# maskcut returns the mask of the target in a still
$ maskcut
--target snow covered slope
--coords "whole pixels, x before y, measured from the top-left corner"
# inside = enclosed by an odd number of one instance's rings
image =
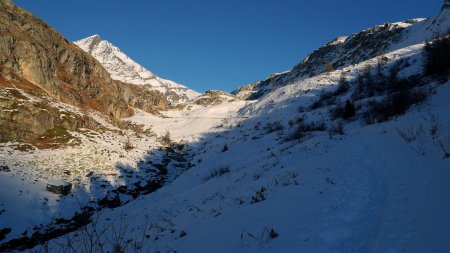
[[[177,159],[182,150],[168,153],[166,148],[161,143],[161,137],[170,131],[171,139],[178,144],[188,146],[216,127],[223,119],[237,117],[237,111],[248,103],[242,100],[230,103],[206,107],[195,105],[183,110],[168,111],[159,117],[141,110],[136,110],[136,115],[126,120],[132,122],[131,126],[144,126],[137,132],[132,127],[124,131],[113,126],[99,115],[91,115],[105,126],[104,131],[94,131],[86,129],[70,132],[74,144],[56,149],[38,149],[32,145],[14,142],[0,144],[0,184],[5,190],[0,191],[0,235],[2,229],[11,228],[12,230],[0,240],[0,251],[17,247],[33,245],[33,240],[28,240],[39,233],[44,234],[56,228],[53,220],[69,221],[87,206],[98,208],[116,206],[127,202],[140,195],[145,188],[146,182],[168,183],[185,170],[187,158]],[[46,191],[46,185],[54,181],[67,182],[72,184],[72,191],[67,197]],[[67,114],[71,109],[75,113],[83,114],[73,107],[60,103],[54,105]],[[64,229],[73,226],[71,222],[60,224]],[[8,247],[13,240],[20,242]],[[119,188],[122,193],[115,195]],[[162,168],[166,169],[165,173],[160,172]]]
[[[169,101],[175,103],[182,102],[186,102],[198,96],[198,93],[184,86],[169,80],[162,79],[140,65],[131,59],[118,48],[107,41],[101,39],[99,35],[94,35],[87,38],[74,42],[82,49],[96,58],[106,69],[111,75],[112,79],[128,83],[138,85],[145,85],[150,89],[159,91],[167,96]]]
[[[283,87],[281,92],[259,104],[261,108],[251,105],[236,115],[224,115],[226,119],[216,121],[216,126],[191,139],[185,137],[191,135],[191,124],[176,128],[175,140],[188,139],[193,166],[170,184],[147,196],[141,197],[127,205],[113,210],[105,210],[87,230],[80,231],[51,242],[50,247],[56,251],[70,241],[76,247],[83,247],[82,238],[87,238],[91,230],[106,231],[98,239],[103,243],[103,250],[112,249],[120,237],[120,248],[128,253],[141,249],[145,252],[340,252],[360,253],[365,252],[433,252],[444,253],[450,250],[448,238],[450,234],[450,195],[447,181],[450,176],[450,159],[443,159],[442,153],[429,134],[433,126],[433,118],[439,118],[439,131],[445,136],[449,135],[450,124],[448,113],[450,86],[449,82],[438,86],[436,92],[426,104],[411,109],[407,114],[389,122],[365,126],[357,120],[344,124],[344,134],[331,134],[327,131],[315,130],[303,139],[289,140],[295,126],[297,117],[303,117],[307,122],[322,121],[331,125],[335,122],[327,118],[324,108],[298,113],[298,107],[307,107],[319,93],[300,91],[294,87]],[[415,139],[408,141],[399,132],[421,133]],[[204,124],[185,116],[179,118],[173,117],[166,120],[179,120],[179,126],[183,126],[187,119]],[[147,118],[143,114],[131,119],[145,124]],[[174,126],[158,124],[162,132]],[[150,125],[157,124],[158,120],[154,119],[146,122]],[[270,127],[278,121],[282,128]],[[325,80],[324,76],[309,81]]]
[[[432,252],[445,253],[450,251],[450,198],[448,182],[450,175],[450,118],[448,113],[450,92],[449,75],[441,79],[421,74],[425,63],[424,42],[430,34],[424,30],[410,35],[414,41],[375,57],[359,60],[353,64],[325,73],[320,73],[287,83],[267,93],[256,101],[246,104],[241,101],[220,104],[213,107],[195,107],[165,112],[163,119],[140,112],[128,120],[151,127],[159,134],[171,131],[174,142],[182,141],[190,145],[187,152],[192,166],[177,178],[150,195],[142,196],[125,206],[105,211],[86,229],[52,241],[49,246],[62,251],[66,247],[94,247],[96,251],[119,249],[126,252],[294,252],[320,253],[337,252],[362,253],[395,252]],[[432,25],[432,21],[417,20],[408,25],[417,30]],[[353,114],[347,117],[340,113],[346,101],[353,104]],[[86,244],[85,237],[98,239],[101,243]],[[449,29],[445,23],[432,29]],[[88,231],[103,231],[99,236],[93,235]]]
[[[306,57],[290,71],[274,74],[264,80],[240,87],[231,93],[242,99],[257,99],[282,86],[313,76],[336,69],[342,69],[362,62],[392,51],[420,43],[429,40],[438,35],[447,33],[450,25],[450,8],[448,2],[446,2],[437,16],[433,18],[425,19],[421,18],[408,20],[403,22],[389,23],[373,27],[351,35],[339,37],[322,46]]]
[[[0,193],[0,200],[6,202],[0,209],[0,236],[3,226],[11,227],[6,240],[0,239],[0,249],[12,249],[5,241],[15,238],[26,241],[26,237],[38,233],[29,228],[31,222],[46,224],[52,215],[65,218],[74,199],[69,196],[59,197],[42,191],[42,178],[68,178],[78,182],[75,194],[83,193],[83,201],[93,201],[107,193],[114,198],[109,201],[127,204],[95,213],[87,226],[33,248],[31,252],[293,252],[319,253],[338,252],[361,253],[396,252],[450,252],[450,194],[448,180],[450,176],[450,74],[439,76],[423,72],[429,55],[425,55],[425,42],[437,31],[446,31],[449,27],[447,15],[439,15],[437,19],[407,21],[397,25],[409,30],[383,54],[358,58],[352,63],[327,72],[322,71],[285,82],[269,90],[255,101],[247,102],[216,92],[223,103],[206,106],[191,104],[182,109],[164,111],[158,116],[137,110],[136,114],[122,122],[139,128],[113,131],[76,133],[82,145],[62,150],[26,151],[14,150],[14,143],[5,144],[0,154],[8,158],[6,164],[0,168],[0,184],[13,190],[13,194]],[[165,172],[161,188],[144,195],[128,195],[133,188],[143,189],[147,177],[160,176]],[[389,25],[368,30],[380,38],[397,26]],[[33,208],[40,211],[34,216],[27,216],[24,210]],[[328,47],[345,44],[349,40],[343,37]],[[134,148],[124,148],[128,138],[134,143]],[[66,167],[74,168],[71,175],[63,174]],[[83,175],[95,168],[94,178]],[[281,73],[273,76],[281,78],[288,73]],[[37,180],[34,185],[26,180]],[[450,4],[441,11],[446,13]],[[367,55],[375,52],[368,48]],[[31,170],[32,165],[41,170]],[[21,211],[13,212],[15,206]]]

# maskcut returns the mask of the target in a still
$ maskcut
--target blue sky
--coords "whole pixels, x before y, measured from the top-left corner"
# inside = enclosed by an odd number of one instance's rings
[[[419,17],[431,17],[437,15],[444,0],[366,0],[362,1],[348,0],[210,0],[83,0],[72,1],[50,0],[41,1],[27,0],[14,0],[16,4],[30,11],[54,27],[72,41],[96,34],[116,45],[130,57],[159,76],[176,81],[200,92],[210,89],[230,91],[241,85],[260,80],[273,73],[289,70],[315,49],[338,36],[351,34],[378,24],[399,21]]]

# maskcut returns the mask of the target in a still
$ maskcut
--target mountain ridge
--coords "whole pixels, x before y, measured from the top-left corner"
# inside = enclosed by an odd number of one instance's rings
[[[450,23],[450,2],[446,0],[443,5],[439,14],[432,18],[427,19],[421,18],[411,19],[401,22],[387,23],[366,29],[348,36],[340,36],[320,47],[308,55],[290,70],[281,73],[273,74],[265,79],[246,85],[241,86],[230,93],[242,99],[254,100],[266,95],[279,87],[316,75],[339,68],[344,68],[372,58],[393,50],[415,44],[423,40],[424,35],[429,41],[438,34],[444,34],[448,32],[448,27]],[[414,36],[415,32],[419,36]]]
[[[188,102],[196,97],[200,94],[182,85],[172,81],[161,78],[134,61],[113,44],[103,39],[97,34],[74,42],[77,45],[86,52],[90,54],[98,60],[107,70],[111,75],[112,79],[131,84],[144,86],[149,89],[158,91],[165,95],[170,102],[175,104]]]

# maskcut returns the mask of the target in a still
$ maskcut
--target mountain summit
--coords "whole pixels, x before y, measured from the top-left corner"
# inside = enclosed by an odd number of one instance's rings
[[[94,35],[75,42],[79,47],[97,59],[105,68],[110,74],[113,79],[126,83],[137,85],[142,85],[146,86],[150,89],[159,91],[165,95],[171,103],[186,102],[196,97],[200,94],[184,86],[169,80],[162,79],[140,65],[123,53],[120,49],[109,42],[101,39],[99,35]]]

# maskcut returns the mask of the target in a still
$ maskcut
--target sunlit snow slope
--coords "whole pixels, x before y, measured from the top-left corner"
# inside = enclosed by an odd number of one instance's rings
[[[157,76],[134,61],[126,55],[118,48],[107,41],[101,39],[99,35],[94,35],[87,38],[74,42],[82,49],[96,58],[106,69],[110,73],[112,78],[116,80],[137,85],[144,85],[151,89],[160,91],[167,96],[169,101],[177,103],[178,102],[185,102],[198,96],[198,93],[182,85],[169,80],[163,79]]]

